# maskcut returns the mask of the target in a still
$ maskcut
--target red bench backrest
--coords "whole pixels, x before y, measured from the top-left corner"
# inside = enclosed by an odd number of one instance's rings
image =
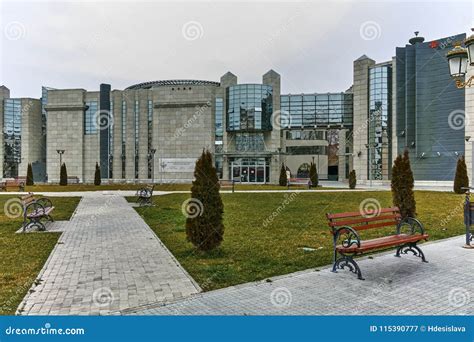
[[[356,230],[363,230],[382,227],[398,225],[401,219],[400,211],[398,207],[393,207],[391,208],[383,208],[377,211],[357,212],[349,212],[333,214],[326,214],[329,222],[328,223],[333,230],[339,227],[348,226]]]

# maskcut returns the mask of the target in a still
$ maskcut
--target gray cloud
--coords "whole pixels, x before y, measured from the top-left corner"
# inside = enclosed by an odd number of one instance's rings
[[[193,2],[134,2],[130,1],[68,2],[15,2],[2,2],[1,17],[2,34],[0,83],[10,87],[13,96],[40,97],[40,89],[42,85],[60,88],[83,88],[95,90],[101,82],[111,83],[113,88],[121,89],[131,84],[149,80],[183,78],[218,80],[221,75],[230,70],[238,76],[240,82],[260,82],[262,74],[271,68],[282,74],[282,91],[290,93],[340,91],[347,89],[352,84],[352,61],[364,53],[378,61],[389,60],[394,54],[396,46],[403,46],[417,29],[429,40],[466,32],[473,24],[474,11],[472,2],[355,2],[256,2]],[[376,37],[361,37],[361,26],[365,23],[376,23]],[[198,37],[186,37],[182,27],[188,23],[197,23]],[[11,23],[19,23],[21,34],[20,39],[13,39],[6,30],[12,27]]]

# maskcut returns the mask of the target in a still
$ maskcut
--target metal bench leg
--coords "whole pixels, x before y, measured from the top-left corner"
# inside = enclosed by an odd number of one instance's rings
[[[26,229],[31,229],[31,230],[35,228],[39,231],[46,231],[46,227],[45,226],[40,220],[41,219],[31,219],[26,226],[25,226],[23,231],[26,232]]]
[[[399,254],[406,254],[410,252],[415,256],[419,257],[423,260],[422,261],[427,263],[429,261],[427,261],[423,252],[416,244],[417,243],[408,243],[410,244],[405,244],[398,247],[395,255],[396,257],[400,257],[401,255]]]
[[[349,271],[357,275],[359,280],[365,280],[362,276],[362,274],[360,268],[352,256],[348,255],[343,255],[334,262],[332,272],[337,273],[337,269],[344,269],[346,266],[349,270]]]

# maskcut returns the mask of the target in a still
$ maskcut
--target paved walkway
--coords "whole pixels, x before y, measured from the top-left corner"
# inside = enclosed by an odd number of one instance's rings
[[[122,314],[157,315],[443,315],[474,314],[474,250],[463,249],[464,236],[421,246],[430,263],[422,263],[418,257],[404,255],[400,258],[395,258],[393,253],[376,256],[372,259],[361,260],[360,265],[366,280],[362,281],[356,279],[355,275],[347,271],[340,271],[336,274],[327,269],[297,273],[274,279],[270,282],[251,283],[196,295],[168,305],[150,305],[120,312]]]
[[[65,226],[55,228],[64,232],[38,277],[40,281],[24,299],[19,308],[18,314],[37,315],[69,315],[106,314],[111,311],[135,307],[148,303],[175,300],[199,292],[199,288],[182,268],[142,219],[123,197],[115,195],[105,195],[99,192],[90,192],[85,194],[71,220],[59,223]]]

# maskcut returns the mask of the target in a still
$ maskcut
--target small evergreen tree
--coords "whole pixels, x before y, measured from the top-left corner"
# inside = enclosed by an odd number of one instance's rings
[[[29,186],[33,186],[34,184],[33,172],[32,168],[32,164],[30,163],[29,163],[27,168],[26,185]]]
[[[223,220],[223,203],[219,191],[220,187],[216,170],[212,161],[211,153],[207,150],[204,151],[196,163],[194,174],[195,179],[192,183],[191,193],[191,197],[186,204],[185,210],[187,214],[186,227],[186,233],[188,241],[192,242],[196,248],[202,251],[208,251],[218,247],[223,240],[224,229]]]
[[[356,187],[357,180],[356,177],[356,172],[355,170],[351,170],[349,174],[349,188],[351,189],[355,189]]]
[[[311,162],[309,173],[309,177],[311,182],[311,187],[317,187],[319,182],[318,175],[315,163]]]
[[[281,171],[280,169],[279,184],[281,186],[287,186],[287,182],[288,182],[287,178],[286,169],[285,165],[282,162]]]
[[[65,186],[68,184],[68,180],[66,164],[64,162],[61,166],[60,173],[60,185]]]
[[[101,183],[101,175],[100,168],[97,162],[96,163],[95,170],[94,181],[94,185],[99,186]]]
[[[392,176],[391,185],[393,205],[399,208],[402,218],[409,217],[415,217],[416,213],[416,203],[413,190],[414,186],[414,179],[410,163],[408,150],[406,148],[403,155],[398,155],[394,163],[392,170]]]
[[[454,192],[458,194],[466,193],[465,192],[465,190],[460,189],[464,187],[469,187],[469,180],[467,172],[467,169],[464,156],[462,156],[457,160],[457,164],[456,171],[454,181]]]

